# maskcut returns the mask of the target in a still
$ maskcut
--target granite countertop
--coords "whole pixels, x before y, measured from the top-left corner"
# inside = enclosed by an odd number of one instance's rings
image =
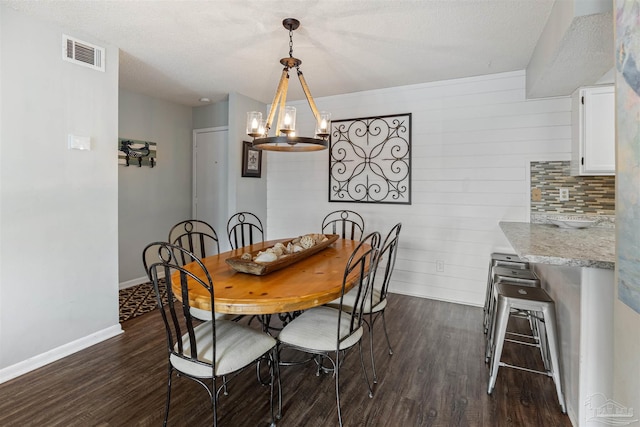
[[[561,228],[548,224],[539,224],[520,222],[500,222],[499,225],[518,256],[530,262],[557,265],[614,269],[615,263],[615,228],[606,228],[596,227],[581,229],[571,229]]]

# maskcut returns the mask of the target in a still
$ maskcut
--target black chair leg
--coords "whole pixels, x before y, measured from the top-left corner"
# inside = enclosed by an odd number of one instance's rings
[[[167,390],[167,394],[165,410],[165,415],[163,425],[165,427],[167,426],[169,411],[170,405],[171,389],[172,377],[172,373],[173,369],[171,363],[169,363],[168,376]]]

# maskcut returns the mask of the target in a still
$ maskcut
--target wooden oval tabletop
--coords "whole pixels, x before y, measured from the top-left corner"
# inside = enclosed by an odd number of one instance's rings
[[[203,262],[210,274],[214,283],[215,312],[237,314],[269,314],[289,312],[306,309],[324,304],[339,297],[341,290],[346,263],[360,241],[340,239],[320,252],[277,271],[261,276],[234,271],[224,260],[228,258],[239,256],[246,252],[253,252],[271,247],[277,243],[292,240],[288,238],[256,244],[205,258]],[[190,287],[189,291],[192,298],[190,305],[210,311],[210,295],[201,287]],[[176,297],[180,295],[178,280],[173,280],[173,287]],[[349,277],[346,291],[351,289],[357,277]]]

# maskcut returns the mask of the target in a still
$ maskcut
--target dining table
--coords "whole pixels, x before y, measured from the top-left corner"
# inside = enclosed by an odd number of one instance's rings
[[[202,261],[212,279],[214,287],[214,310],[219,313],[242,315],[264,315],[296,312],[325,304],[341,296],[343,281],[345,282],[345,292],[349,291],[355,284],[358,277],[355,273],[344,278],[346,264],[361,241],[340,238],[322,250],[283,268],[263,275],[258,275],[237,271],[226,262],[227,259],[239,257],[246,253],[254,253],[291,240],[287,238],[262,242],[206,257]],[[189,305],[204,310],[211,310],[211,298],[207,290],[193,281],[194,286],[189,282]],[[185,265],[185,269],[192,271],[195,275],[206,280],[203,270],[193,263]],[[181,296],[179,280],[172,280],[172,287],[177,299]]]

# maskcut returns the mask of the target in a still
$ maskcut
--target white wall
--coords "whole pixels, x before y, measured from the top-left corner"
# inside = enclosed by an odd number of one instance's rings
[[[0,4],[0,83],[1,87],[0,128],[0,382],[120,332],[118,317],[117,193],[118,63],[118,49],[83,34],[71,32],[66,34],[106,47],[106,73],[62,61],[62,36],[67,30],[33,19]],[[91,151],[67,150],[68,133],[91,137]]]
[[[222,101],[216,103],[192,108],[193,124],[193,129],[199,129],[217,127],[228,126],[229,104],[228,100]]]
[[[118,166],[119,270],[119,279],[121,288],[147,281],[142,262],[142,251],[147,244],[156,241],[165,241],[172,226],[178,222],[191,217],[192,167],[192,108],[120,89],[119,106],[119,137],[153,142],[157,142],[157,162],[156,167]]]
[[[616,232],[618,262],[616,266],[616,290],[614,306],[614,326],[612,331],[614,342],[614,392],[611,398],[620,405],[631,410],[635,421],[629,425],[640,426],[640,314],[619,299],[619,280],[626,263],[622,261],[630,256],[630,248],[637,248],[640,241],[640,176],[638,172],[640,163],[640,119],[640,97],[636,80],[631,86],[625,77],[629,71],[632,60],[640,57],[640,46],[638,42],[640,33],[637,17],[638,2],[615,0],[615,6],[617,30],[615,44],[617,55],[615,76],[616,84],[616,217],[618,226]],[[627,271],[622,275],[625,280],[638,279],[632,272]],[[632,259],[637,260],[640,256],[637,251]]]
[[[238,93],[231,93],[229,97],[229,160],[229,197],[228,204],[230,216],[237,212],[246,211],[252,212],[260,218],[265,227],[267,222],[267,174],[269,170],[267,156],[263,153],[261,178],[241,177],[241,167],[243,142],[252,140],[246,135],[246,113],[250,111],[262,111],[266,114],[266,105]],[[271,233],[267,226],[267,233]],[[271,238],[269,234],[264,238]]]
[[[486,283],[486,267],[490,251],[511,248],[497,225],[500,220],[529,221],[528,167],[531,160],[569,160],[571,144],[571,103],[569,97],[525,100],[525,71],[514,72],[342,95],[315,99],[319,109],[330,111],[334,120],[395,114],[412,113],[412,205],[328,203],[328,151],[305,153],[267,153],[269,168],[267,176],[268,210],[268,227],[271,238],[294,236],[318,230],[325,214],[333,210],[346,208],[358,211],[365,217],[367,231],[380,230],[384,234],[397,222],[403,222],[397,263],[391,287],[394,292],[475,305],[482,305]],[[313,123],[306,101],[298,104],[298,128],[313,132]],[[436,272],[436,260],[444,261],[444,272]]]
[[[242,141],[246,140],[244,119],[247,111],[265,108],[264,104],[238,94],[231,94],[229,101],[196,108],[187,107],[120,89],[119,112],[119,137],[157,142],[158,163],[154,168],[130,166],[119,166],[119,275],[120,287],[126,287],[147,281],[141,260],[142,249],[152,241],[165,240],[170,229],[175,223],[191,217],[192,203],[192,129],[197,128],[226,125],[229,117],[229,173],[226,184],[229,189],[228,216],[239,211],[252,211],[266,222],[266,161],[262,165],[263,178],[241,178]],[[226,233],[219,237],[226,239]]]
[[[614,348],[614,376],[613,380],[614,388],[612,399],[626,408],[632,409],[634,414],[632,426],[640,426],[640,389],[640,315],[628,306],[618,299],[617,285],[614,306],[614,326],[613,330]]]

